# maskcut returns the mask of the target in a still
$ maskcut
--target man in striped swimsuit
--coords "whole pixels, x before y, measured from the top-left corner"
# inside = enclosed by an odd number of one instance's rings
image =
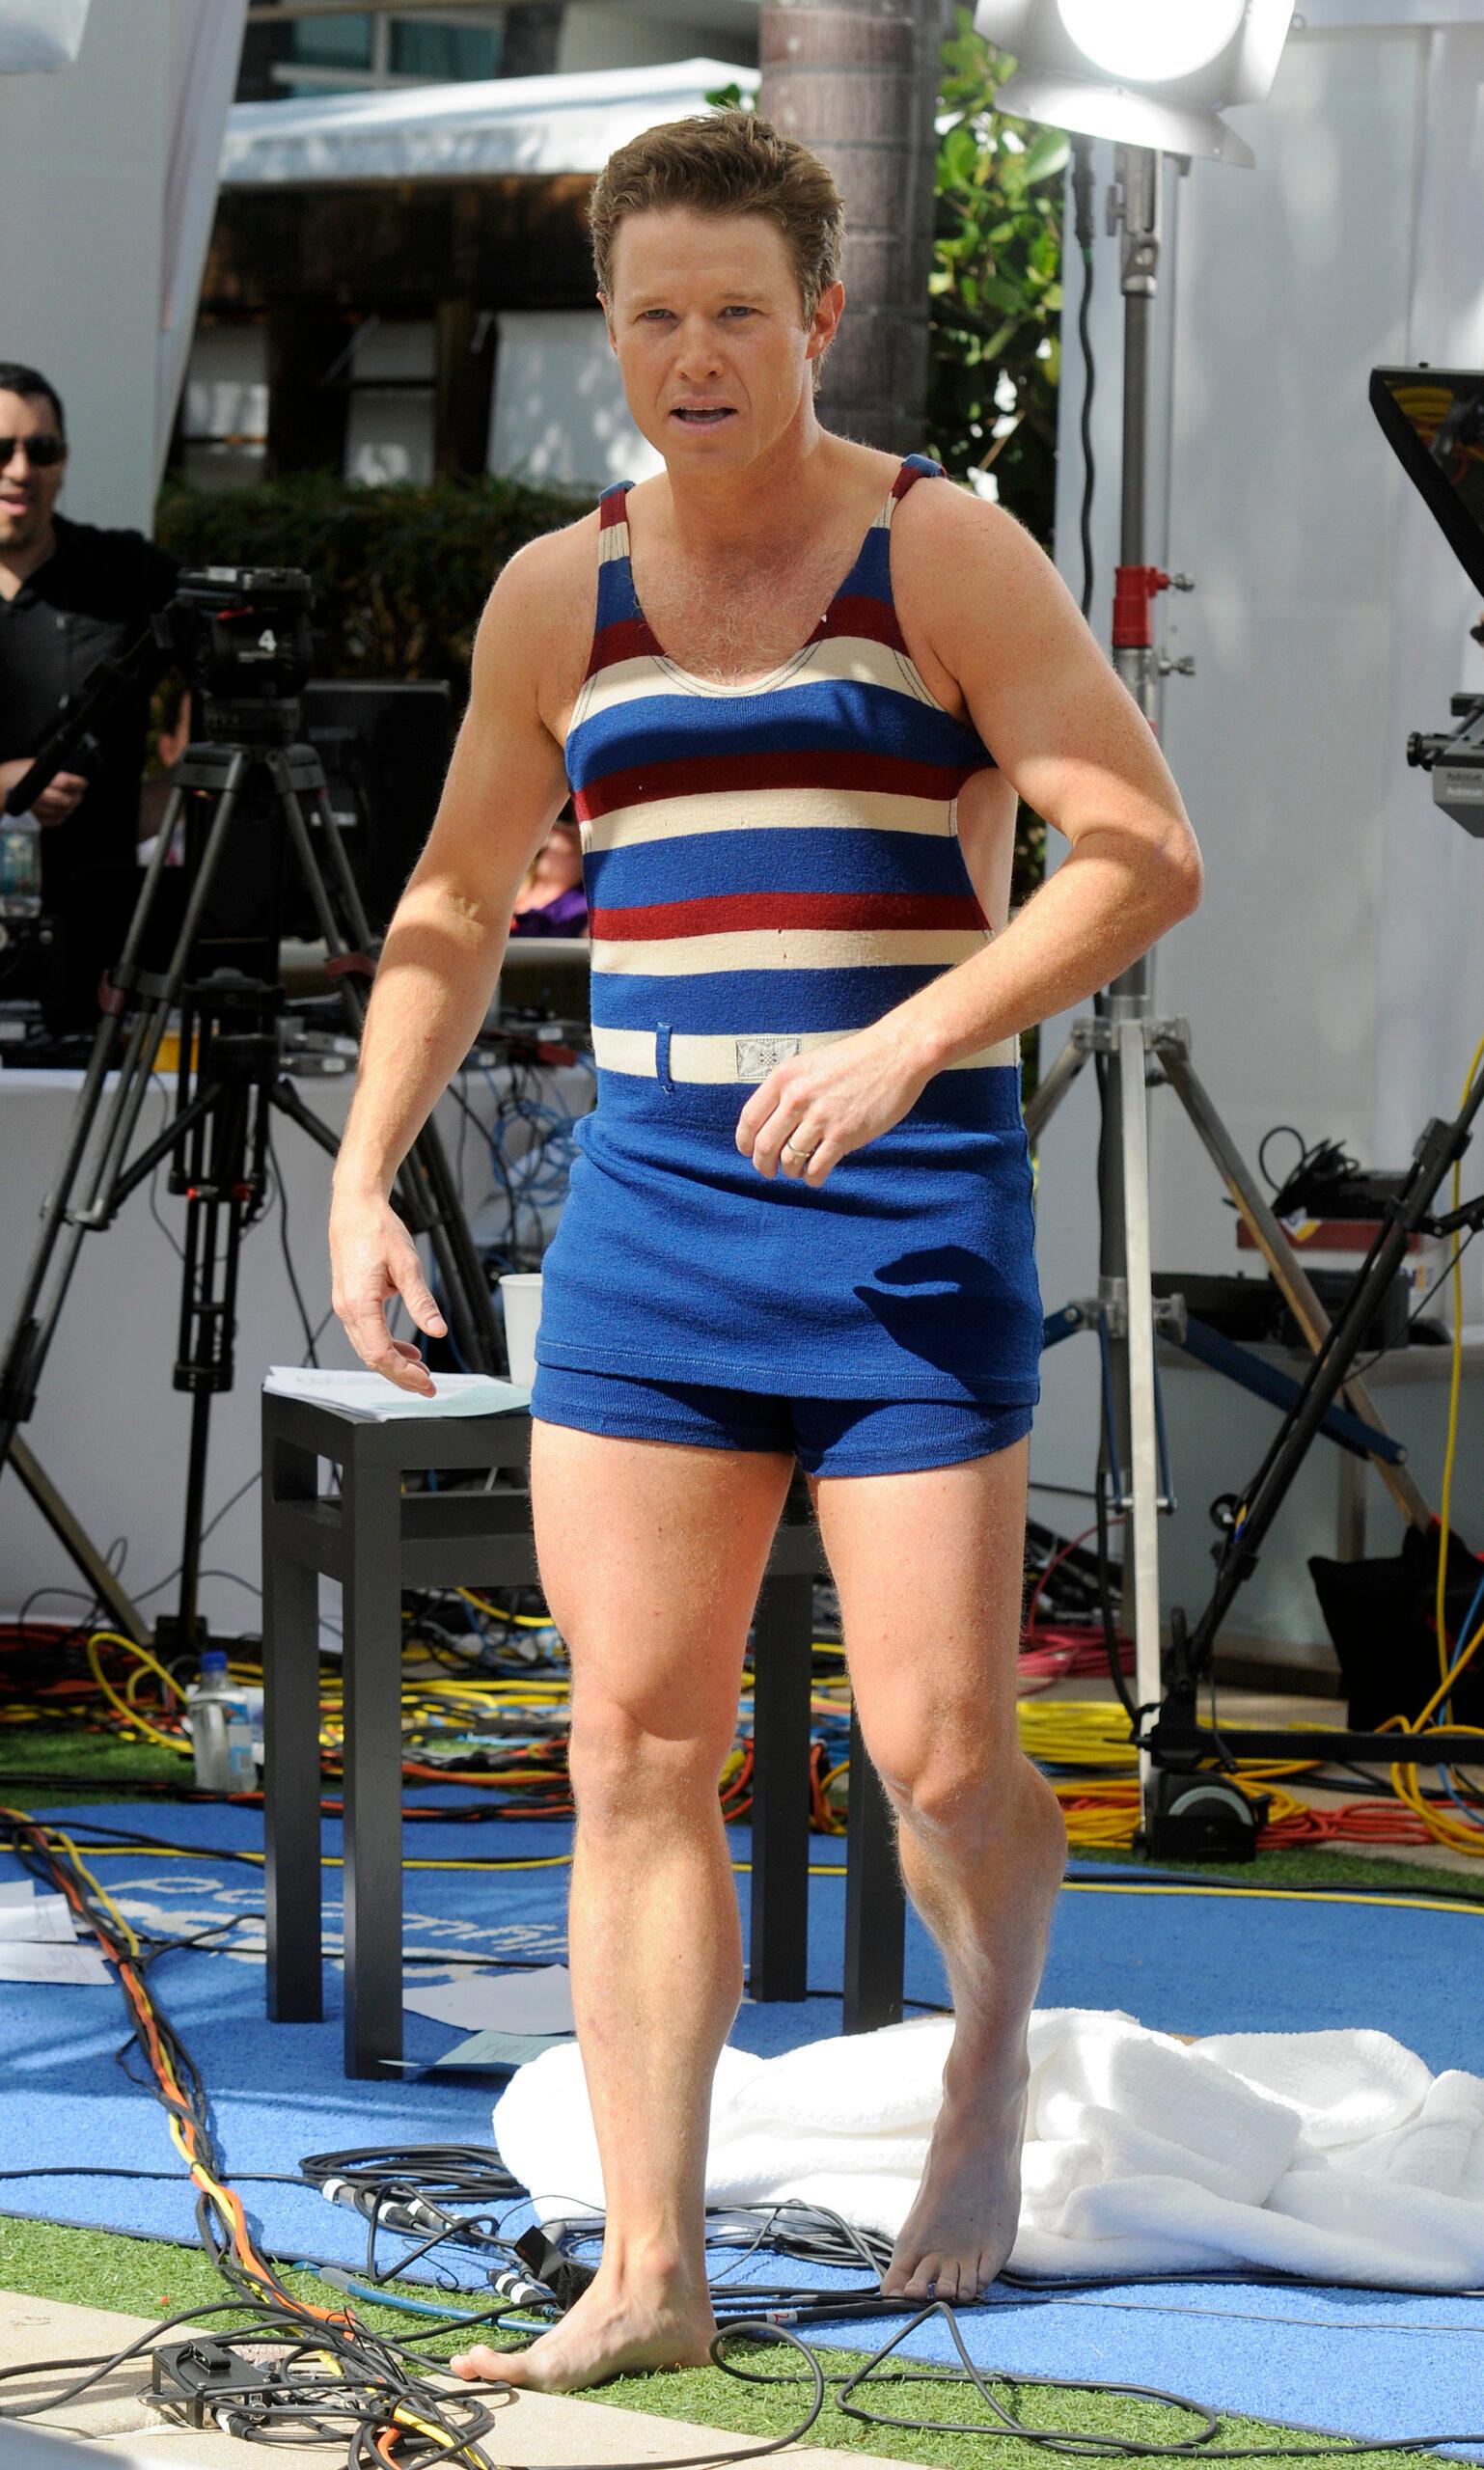
[[[397,1166],[484,1018],[517,886],[570,788],[582,822],[593,938],[593,1029],[600,1088],[546,1273],[533,1413],[532,1504],[544,1592],[573,1660],[571,1770],[579,1816],[569,1915],[574,2008],[604,2171],[607,2219],[601,2272],[576,2307],[525,2353],[466,2352],[460,2374],[565,2390],[626,2369],[703,2361],[712,2329],[701,2243],[709,2081],[741,1995],[740,1934],[715,1784],[734,1730],[744,1639],[796,1456],[810,1474],[866,1741],[896,1811],[906,1884],[945,1955],[957,2023],[928,2163],[884,2286],[906,2298],[973,2296],[1004,2264],[1016,2234],[1028,2023],[1065,1850],[1056,1797],[1016,1746],[1015,1682],[1036,1306],[1014,1038],[1113,978],[1195,904],[1201,870],[1190,826],[1159,751],[1040,550],[1000,508],[818,425],[812,387],[842,313],[839,200],[818,160],[753,116],[727,113],[647,132],[612,158],[592,201],[599,291],[633,418],[666,470],[515,557],[496,581],[475,643],[471,699],[432,833],[386,939],[331,1214],[336,1305],[361,1358],[414,1393],[432,1387],[415,1344],[389,1338],[384,1306],[398,1295],[425,1334],[444,1326],[388,1194]],[[1005,919],[1017,792],[1072,843],[1069,857],[1011,923]]]

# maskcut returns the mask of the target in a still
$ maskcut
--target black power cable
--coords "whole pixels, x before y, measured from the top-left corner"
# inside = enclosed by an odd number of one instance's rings
[[[1093,287],[1093,178],[1090,139],[1084,135],[1073,139],[1073,165],[1072,183],[1075,235],[1084,269],[1078,318],[1078,333],[1084,371],[1084,385],[1080,418],[1080,435],[1084,468],[1084,482],[1080,512],[1080,531],[1084,575],[1081,607],[1085,619],[1090,614],[1094,590],[1094,569],[1091,532],[1091,512],[1095,481],[1095,468],[1091,435],[1091,415],[1095,385],[1095,370],[1089,325]]]

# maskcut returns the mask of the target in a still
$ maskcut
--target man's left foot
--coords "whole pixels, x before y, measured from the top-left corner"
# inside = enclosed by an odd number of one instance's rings
[[[946,2086],[923,2177],[881,2285],[883,2292],[921,2305],[935,2297],[951,2302],[972,2303],[996,2278],[1015,2244],[1020,2206],[1020,2161],[1026,2113],[1024,2079],[1008,2098],[993,2095],[985,2084],[955,2094]]]

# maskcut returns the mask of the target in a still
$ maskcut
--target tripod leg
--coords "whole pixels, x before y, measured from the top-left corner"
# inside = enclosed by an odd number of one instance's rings
[[[495,1373],[505,1366],[502,1341],[485,1275],[473,1242],[441,1138],[430,1119],[417,1138],[397,1181],[410,1232],[428,1234],[444,1290],[454,1345],[472,1369]],[[343,958],[347,950],[292,778],[290,756],[280,754],[272,758],[272,771],[297,859],[329,954]],[[320,777],[316,790],[316,812],[328,851],[337,893],[353,931],[363,943],[370,940],[370,928]],[[365,1022],[365,1002],[348,976],[340,981],[348,1018],[358,1036]]]
[[[1256,1243],[1278,1288],[1315,1355],[1330,1336],[1331,1324],[1299,1258],[1252,1177],[1192,1066],[1184,1040],[1161,1040],[1158,1049],[1162,1067]],[[1432,1512],[1406,1466],[1370,1460],[1402,1515],[1424,1534],[1430,1528]],[[1360,1378],[1351,1373],[1340,1391],[1353,1413],[1381,1432],[1388,1429]]]
[[[19,1434],[12,1436],[9,1456],[16,1475],[121,1633],[141,1644],[148,1640],[150,1628],[107,1562],[103,1559]]]
[[[1055,1062],[1025,1105],[1024,1115],[1028,1138],[1034,1144],[1084,1067],[1090,1050],[1080,1041],[1075,1032],[1067,1039]]]

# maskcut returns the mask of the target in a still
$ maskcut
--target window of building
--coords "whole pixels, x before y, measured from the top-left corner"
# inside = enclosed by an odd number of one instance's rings
[[[250,485],[261,477],[266,455],[268,420],[267,332],[261,324],[207,323],[197,328],[188,364],[181,413],[181,476],[193,487],[214,489]]]
[[[500,74],[505,11],[461,9],[445,16],[422,11],[407,15],[367,11],[333,16],[295,18],[290,29],[289,56],[274,66],[274,80],[295,93],[329,93],[492,78]]]
[[[295,65],[329,69],[371,70],[374,64],[374,41],[371,13],[296,19],[290,33],[290,58]]]
[[[499,73],[503,44],[503,29],[499,26],[430,20],[421,16],[415,19],[391,18],[388,22],[390,69],[393,74],[444,82],[495,78]]]
[[[435,457],[436,340],[431,319],[385,319],[371,316],[359,330],[348,371],[349,398],[344,473],[347,480],[371,485],[401,480],[425,483],[433,478]]]

